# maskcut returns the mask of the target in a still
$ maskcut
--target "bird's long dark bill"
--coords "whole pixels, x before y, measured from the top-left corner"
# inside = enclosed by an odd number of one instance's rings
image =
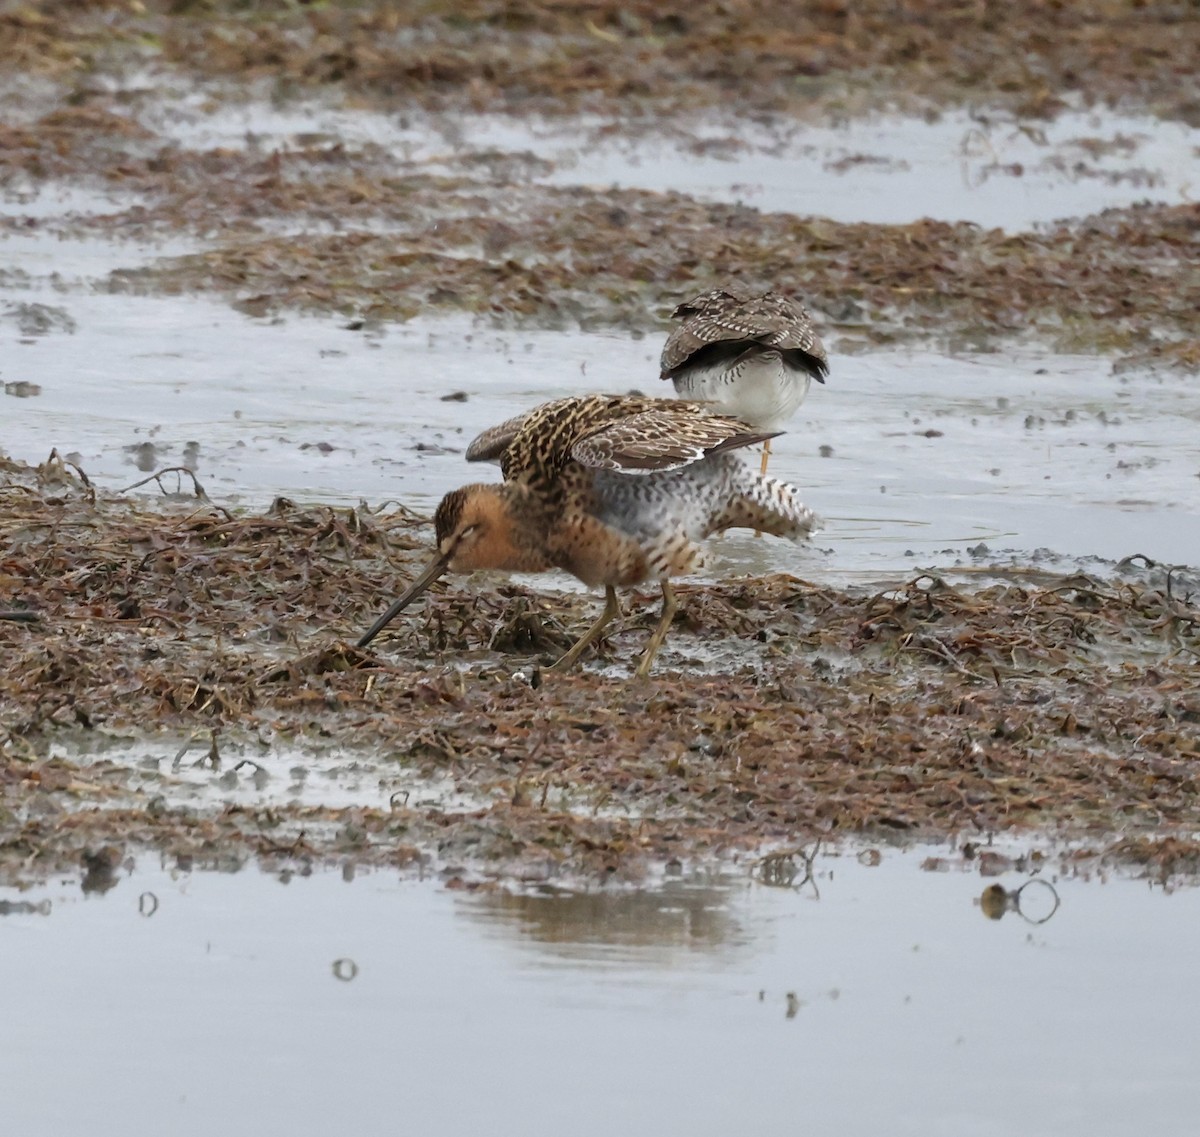
[[[450,558],[448,554],[439,557],[429,564],[402,595],[397,599],[357,642],[357,647],[364,648],[406,607],[425,592],[446,570]]]

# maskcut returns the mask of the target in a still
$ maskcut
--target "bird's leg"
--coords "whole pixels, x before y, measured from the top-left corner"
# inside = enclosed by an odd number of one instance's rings
[[[770,439],[764,440],[762,455],[760,474],[764,477],[767,473],[770,451]],[[756,539],[762,537],[762,531],[756,530],[754,535]]]
[[[662,585],[663,606],[660,621],[650,639],[635,672],[635,679],[646,679],[649,675],[653,661],[668,633],[677,609],[677,604],[673,590],[668,580],[664,579]]]
[[[606,598],[605,605],[600,615],[596,620],[580,638],[549,670],[559,672],[569,670],[578,660],[586,648],[594,642],[603,630],[621,612],[615,588],[609,584],[606,588]]]

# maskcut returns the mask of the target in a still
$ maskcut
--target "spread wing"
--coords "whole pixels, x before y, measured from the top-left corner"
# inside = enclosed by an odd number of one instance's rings
[[[483,461],[498,461],[525,424],[532,412],[525,412],[498,425],[487,429],[478,435],[469,445],[466,451],[466,460],[470,462]]]
[[[735,418],[698,412],[695,407],[680,404],[647,410],[602,425],[573,443],[570,456],[582,464],[594,468],[616,470],[631,474],[644,474],[681,468],[718,452],[750,446],[782,433],[759,431]]]

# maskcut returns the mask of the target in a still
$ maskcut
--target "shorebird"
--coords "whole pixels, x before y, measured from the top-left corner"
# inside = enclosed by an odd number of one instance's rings
[[[661,378],[672,380],[681,398],[717,402],[726,412],[762,430],[778,433],[808,393],[812,378],[823,384],[828,371],[827,354],[802,304],[772,292],[750,297],[727,289],[712,289],[677,306],[671,316],[684,322],[666,340],[661,357]],[[761,473],[767,472],[770,449],[769,439],[764,442]]]
[[[589,586],[605,586],[605,604],[600,616],[552,668],[569,669],[620,611],[616,589],[654,579],[660,582],[663,600],[661,617],[636,668],[636,677],[646,678],[678,607],[669,579],[700,570],[704,565],[703,537],[733,527],[750,528],[799,541],[816,527],[816,516],[799,501],[797,489],[751,470],[736,451],[772,436],[706,404],[645,397],[592,395],[555,400],[482,433],[467,449],[468,461],[500,460],[504,484],[471,484],[446,494],[435,512],[437,555],[357,643],[365,648],[391,620],[445,573],[468,573],[484,568],[535,573],[557,568],[567,571]]]

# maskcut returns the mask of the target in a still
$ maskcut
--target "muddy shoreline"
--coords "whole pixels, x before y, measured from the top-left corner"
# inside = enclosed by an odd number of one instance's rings
[[[12,235],[116,240],[148,247],[186,237],[199,250],[113,271],[98,286],[132,294],[217,294],[255,318],[293,311],[342,316],[382,327],[421,314],[464,313],[506,326],[659,331],[678,298],[730,279],[805,295],[843,351],[919,343],[990,349],[1024,339],[1061,351],[1114,353],[1120,365],[1196,371],[1200,364],[1193,332],[1200,291],[1196,255],[1200,205],[1151,203],[1017,233],[928,219],[896,225],[838,222],[637,189],[541,185],[529,178],[534,156],[482,159],[470,150],[442,161],[442,173],[371,144],[350,145],[325,137],[276,149],[234,148],[187,149],[105,95],[77,107],[60,107],[23,126],[3,129],[0,170],[8,184],[55,184],[115,196],[87,212],[42,216],[15,209],[4,225]]]
[[[7,549],[1,566],[10,618],[0,621],[4,804],[0,816],[0,865],[8,877],[46,873],[103,849],[147,848],[202,861],[255,856],[449,866],[466,863],[503,876],[634,875],[651,863],[842,838],[955,836],[977,842],[1002,832],[1090,841],[1173,873],[1197,867],[1199,710],[1194,682],[1200,651],[1200,613],[1189,574],[1134,561],[1112,582],[1075,576],[973,589],[921,577],[884,592],[856,594],[783,576],[682,587],[680,616],[652,681],[629,683],[629,666],[656,615],[651,594],[637,596],[589,669],[561,678],[541,671],[592,617],[591,597],[474,580],[446,589],[366,652],[349,644],[425,554],[429,526],[411,514],[304,508],[280,501],[268,515],[232,514],[203,500],[172,504],[104,495],[59,459],[36,469],[6,463],[0,495]],[[254,778],[277,749],[332,767],[372,752],[386,773],[450,785],[470,806],[411,805],[410,793],[386,794],[386,775],[376,805],[222,804],[219,778]],[[737,650],[722,674],[688,674],[711,644]],[[214,792],[193,802],[180,789],[183,764],[210,775]],[[147,764],[122,760],[122,742],[156,742],[160,758]],[[89,763],[77,751],[91,739],[109,747]]]
[[[891,103],[946,106],[966,102],[1016,106],[1026,115],[1052,116],[1072,97],[1105,104],[1138,103],[1165,115],[1196,122],[1200,108],[1192,50],[1200,18],[1189,4],[1168,3],[1128,5],[1092,0],[1066,5],[1020,0],[1001,11],[978,5],[948,5],[932,0],[832,0],[795,10],[748,0],[680,5],[638,0],[574,4],[480,3],[445,5],[242,3],[237,0],[157,0],[131,5],[111,0],[22,6],[0,13],[0,58],[17,71],[38,74],[87,92],[93,76],[153,68],[237,81],[268,79],[280,95],[330,88],[362,102],[517,113],[657,114],[737,102],[742,114],[801,113],[822,105],[853,113]]]
[[[1177,5],[1022,4],[999,20],[983,9],[926,3],[821,4],[795,17],[758,4],[417,7],[214,3],[127,5],[26,6],[0,15],[0,58],[13,64],[4,99],[12,112],[0,130],[0,184],[15,202],[1,222],[10,233],[97,237],[147,246],[184,239],[195,251],[112,272],[99,286],[120,291],[216,293],[252,316],[307,311],[387,324],[422,314],[465,312],[507,325],[658,330],[678,297],[731,279],[798,291],[851,350],[898,343],[992,346],[1024,336],[1058,350],[1112,353],[1140,366],[1200,369],[1193,327],[1200,305],[1199,212],[1186,186],[1157,200],[1158,169],[1104,164],[1141,143],[1124,132],[1073,139],[1068,151],[1042,145],[1043,122],[1068,108],[1106,107],[1197,124],[1200,91],[1186,46],[1199,18]],[[847,121],[881,107],[935,119],[965,105],[963,150],[984,156],[970,177],[1010,183],[1015,196],[1035,174],[990,137],[995,122],[1028,142],[1061,180],[1144,184],[1149,202],[1018,233],[929,219],[894,225],[842,222],[629,188],[541,183],[554,161],[499,132],[500,122],[563,121],[587,145],[616,137],[738,161],[774,147],[804,121]],[[299,107],[291,135],[259,145],[250,127],[239,140],[205,145],[195,121],[256,103],[265,111]],[[319,104],[386,122],[392,141],[347,140],[303,122]],[[21,211],[20,199],[48,185],[109,197],[79,211]],[[436,114],[446,137],[432,155],[411,157],[411,129]],[[852,150],[838,157],[848,179],[880,162],[904,166],[903,148],[886,159]],[[455,129],[488,121],[473,144],[453,145]]]
[[[1176,879],[1200,872],[1198,628],[1196,573],[1134,557],[1102,575],[1002,572],[979,584],[918,574],[864,591],[777,574],[681,588],[682,609],[654,680],[630,686],[627,670],[655,616],[652,596],[637,596],[589,669],[561,679],[540,673],[594,612],[590,597],[512,582],[469,581],[439,592],[369,653],[348,646],[426,554],[430,529],[419,514],[278,503],[237,513],[181,484],[172,500],[100,490],[78,464],[57,455],[40,466],[0,459],[0,880],[17,883],[82,864],[100,879],[141,849],[194,865],[376,863],[463,880],[639,879],[654,866],[851,840],[986,842],[992,834],[1023,835]],[[416,6],[187,3],[10,6],[0,13],[0,58],[12,74],[0,137],[1,237],[35,250],[3,271],[5,333],[27,345],[73,331],[70,293],[217,297],[256,320],[313,312],[371,336],[420,314],[467,314],[483,325],[657,333],[680,296],[730,279],[800,292],[842,357],[895,344],[996,352],[1016,342],[1093,355],[1123,374],[1199,370],[1200,206],[1166,194],[1121,132],[1041,148],[1058,177],[1147,187],[1148,203],[1015,230],[927,219],[897,225],[835,220],[645,189],[546,184],[554,163],[530,149],[448,144],[433,156],[293,125],[284,138],[204,140],[195,124],[238,102],[279,109],[312,98],[345,112],[393,116],[403,137],[409,115],[552,117],[640,140],[669,136],[696,155],[752,153],[747,131],[892,109],[931,118],[957,107],[1028,138],[1064,108],[1115,108],[1196,126],[1200,104],[1191,50],[1198,16],[1180,5],[1019,4],[996,19],[985,6],[877,2],[812,4],[801,21],[765,5]],[[106,268],[93,276],[62,267],[86,242],[103,242]],[[1113,451],[1120,478],[1159,458],[1081,437]],[[355,776],[355,800],[291,790]],[[1025,171],[996,153],[982,170],[1019,188]],[[37,386],[5,374],[5,412]],[[895,160],[854,152],[837,157],[847,171]],[[696,125],[721,113],[721,133]]]

